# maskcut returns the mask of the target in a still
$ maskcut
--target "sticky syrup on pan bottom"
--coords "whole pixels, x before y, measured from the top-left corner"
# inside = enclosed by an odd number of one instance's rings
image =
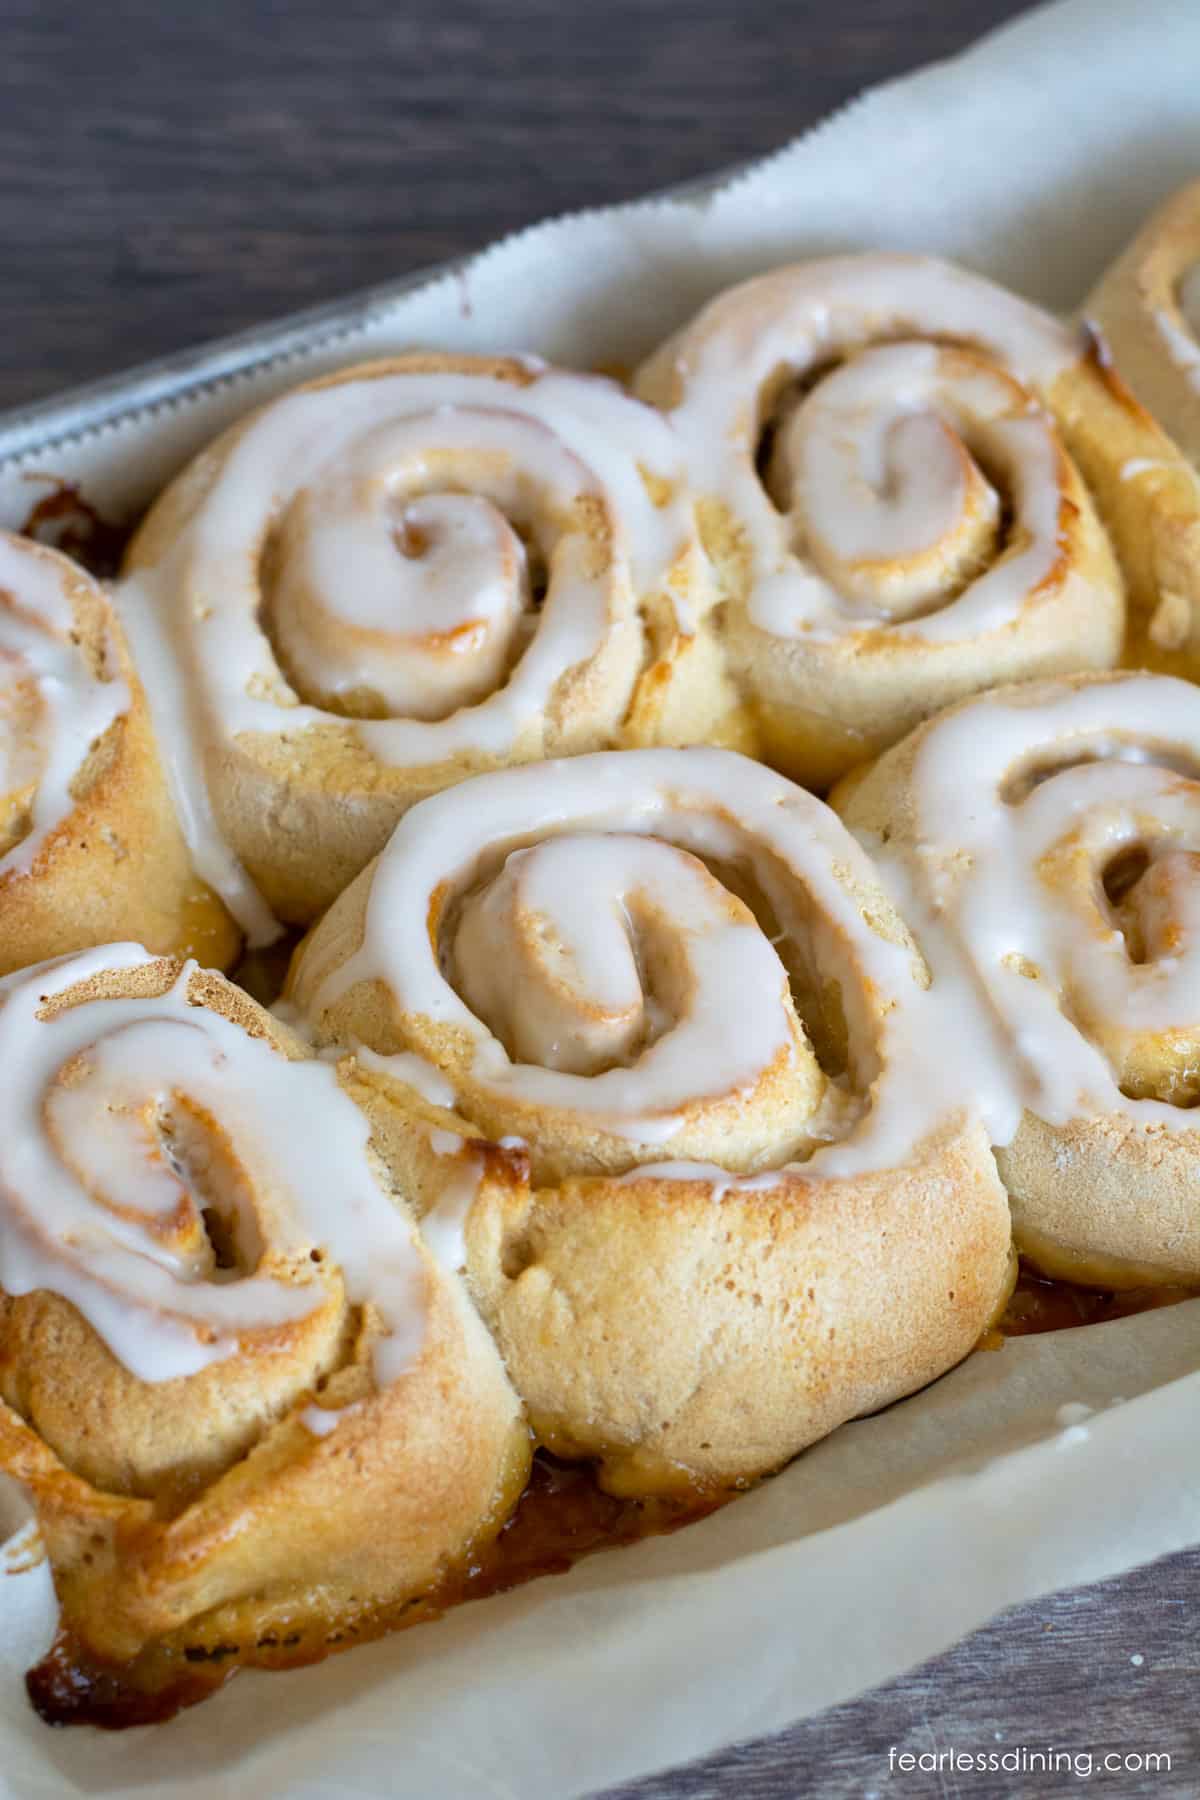
[[[1190,1290],[1173,1286],[1151,1287],[1118,1291],[1083,1287],[1043,1277],[1023,1261],[1018,1280],[998,1329],[999,1338],[1023,1336],[1107,1322],[1128,1317],[1195,1297]]]
[[[77,485],[54,475],[32,472],[25,478],[32,483],[46,485],[49,491],[32,503],[27,517],[17,529],[19,533],[70,556],[97,578],[108,579],[116,575],[135,528],[135,522],[116,522],[105,517],[85,498]]]
[[[280,1668],[310,1662],[389,1632],[436,1619],[453,1606],[510,1589],[536,1577],[564,1572],[583,1556],[677,1529],[711,1512],[731,1497],[641,1501],[617,1499],[600,1490],[588,1465],[571,1465],[539,1452],[528,1485],[510,1520],[479,1558],[428,1595],[394,1613],[384,1612],[346,1627],[334,1642],[295,1648],[283,1640],[265,1655],[259,1645],[254,1662]],[[194,1662],[178,1649],[153,1651],[134,1669],[105,1667],[88,1658],[62,1631],[48,1654],[27,1676],[28,1697],[41,1717],[51,1725],[88,1724],[112,1730],[161,1721],[210,1695],[237,1671],[235,1646],[224,1656],[219,1645]],[[1013,1295],[991,1343],[998,1347],[1006,1337],[1058,1330],[1125,1317],[1189,1297],[1183,1289],[1165,1288],[1116,1293],[1047,1280],[1024,1265]]]
[[[564,1572],[585,1555],[674,1530],[714,1510],[726,1497],[638,1501],[613,1498],[599,1488],[589,1466],[563,1463],[539,1451],[528,1484],[509,1522],[480,1556],[430,1594],[392,1614],[385,1612],[344,1628],[340,1641],[292,1651],[284,1640],[269,1657],[256,1652],[255,1663],[288,1668],[391,1632],[438,1618],[453,1606],[503,1591],[540,1576]],[[193,1663],[180,1650],[152,1652],[134,1669],[103,1666],[83,1653],[62,1630],[48,1654],[25,1677],[30,1700],[42,1719],[53,1725],[88,1724],[114,1730],[161,1721],[210,1695],[236,1672],[237,1664],[216,1651]]]

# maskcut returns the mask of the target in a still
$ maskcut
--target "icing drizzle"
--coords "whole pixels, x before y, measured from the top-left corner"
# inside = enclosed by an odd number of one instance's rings
[[[306,998],[317,1017],[360,980],[382,980],[393,995],[393,1018],[411,1046],[438,1063],[448,1034],[471,1047],[465,1071],[451,1069],[462,1108],[471,1109],[467,1084],[509,1105],[548,1108],[634,1146],[624,1163],[649,1162],[711,1102],[734,1098],[747,1110],[770,1072],[802,1088],[812,1057],[789,1023],[788,981],[774,944],[706,868],[750,865],[778,925],[777,940],[810,961],[819,983],[835,981],[849,1039],[851,1066],[844,1077],[810,1084],[803,1130],[790,1139],[802,1157],[785,1167],[810,1179],[900,1165],[949,1111],[940,1098],[921,958],[882,898],[872,866],[833,813],[810,794],[735,753],[700,749],[602,753],[487,775],[421,803],[402,820],[374,871],[361,949]],[[447,942],[434,942],[428,924],[435,894],[444,917],[458,917]],[[670,965],[665,979],[650,968],[656,954]]]
[[[1159,308],[1154,315],[1159,332],[1185,381],[1200,390],[1200,262],[1186,270],[1177,290],[1178,318],[1172,309]]]
[[[424,1321],[422,1264],[411,1225],[379,1185],[368,1160],[368,1121],[339,1086],[334,1068],[318,1060],[293,1061],[227,1018],[188,999],[195,964],[186,964],[172,987],[159,997],[90,999],[44,1017],[46,1002],[107,971],[136,970],[157,960],[135,945],[108,947],[21,972],[0,982],[0,1061],[6,1072],[0,1092],[0,1289],[14,1296],[45,1288],[70,1299],[124,1365],[145,1382],[189,1375],[237,1351],[241,1337],[271,1332],[323,1305],[335,1269],[352,1304],[372,1303],[384,1323],[374,1351],[375,1378],[382,1384],[396,1379],[419,1353]],[[235,1232],[252,1249],[250,1269],[235,1278],[217,1266],[205,1225],[203,1179],[174,1147],[182,1116],[205,1120],[233,1154],[239,1200]]]
[[[1076,336],[1044,313],[969,272],[927,258],[868,254],[815,261],[760,278],[719,297],[664,354],[672,353],[681,396],[671,416],[684,443],[694,487],[728,505],[749,562],[748,610],[753,624],[775,636],[837,636],[875,628],[928,641],[959,642],[1003,627],[1057,572],[1064,460],[1053,421],[1036,401],[1080,355]],[[759,466],[760,435],[781,386],[784,398],[765,478]],[[1003,496],[1012,511],[1007,548],[997,535]]]
[[[83,587],[88,579],[58,555],[6,533],[0,533],[0,847],[16,826],[17,837],[0,856],[0,876],[28,871],[50,834],[72,810],[71,785],[94,744],[131,705],[126,683],[116,673],[116,647],[108,644],[106,679],[97,680],[74,636],[76,624],[71,598],[72,586]]]
[[[228,451],[211,487],[160,561],[138,568],[118,587],[117,602],[143,670],[176,799],[197,868],[257,942],[270,935],[270,917],[220,837],[204,784],[204,744],[231,745],[244,733],[289,738],[320,723],[350,729],[374,758],[393,767],[430,767],[471,754],[503,757],[542,715],[560,678],[610,647],[632,685],[641,651],[636,594],[667,592],[686,626],[687,600],[673,567],[692,542],[691,510],[678,491],[681,458],[663,418],[600,378],[533,369],[520,382],[455,370],[371,374],[285,396],[250,422]],[[545,600],[533,591],[532,553],[545,569]]]
[[[887,846],[862,833],[906,917],[914,920],[937,972],[931,999],[942,1008],[944,1041],[955,1045],[948,1076],[981,1106],[994,1144],[1008,1144],[1026,1107],[1055,1126],[1079,1117],[1115,1115],[1171,1130],[1197,1128],[1190,1106],[1126,1094],[1119,1079],[1121,1054],[1136,1034],[1195,1035],[1200,1007],[1200,698],[1191,684],[1165,677],[1133,675],[1079,685],[1042,687],[1035,702],[1018,690],[983,696],[934,725],[922,741],[911,776],[914,817],[902,845]],[[1104,883],[1125,859],[1130,886],[1112,899]]]

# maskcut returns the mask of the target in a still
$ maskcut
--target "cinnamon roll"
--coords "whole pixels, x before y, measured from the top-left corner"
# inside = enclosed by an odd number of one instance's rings
[[[717,732],[733,701],[700,621],[712,599],[673,435],[658,415],[603,379],[554,371],[535,361],[410,354],[315,381],[264,408],[220,439],[167,490],[131,547],[120,601],[144,669],[157,671],[175,772],[200,861],[254,936],[267,935],[270,911],[293,923],[311,921],[371,858],[411,802],[481,769],[630,742],[684,740]]]
[[[1200,628],[1200,485],[1079,334],[987,281],[932,259],[898,255],[840,256],[777,270],[720,295],[641,368],[636,391],[667,410],[681,437],[725,603],[712,617],[732,678],[755,712],[758,753],[796,779],[821,788],[950,701],[1014,678],[1113,666],[1122,653],[1128,592],[1132,642],[1149,635],[1186,641]],[[1171,466],[1159,483],[1124,482],[1131,462],[1151,457]]]
[[[1084,310],[1102,331],[1122,377],[1196,465],[1200,465],[1200,179],[1174,194],[1150,219],[1100,281]],[[1130,471],[1131,479],[1154,471]]]
[[[304,941],[293,964],[288,993],[322,1043],[350,1047],[414,1120],[414,1137],[443,1130],[481,1155],[475,1186],[413,1193],[467,1276],[542,1441],[560,1454],[600,1458],[604,1483],[623,1493],[744,1484],[836,1426],[924,1384],[968,1352],[1003,1301],[1009,1278],[1009,1216],[984,1133],[968,1105],[943,1106],[927,1020],[929,968],[857,845],[821,801],[731,751],[695,749],[600,754],[478,777],[412,809],[385,848]]]
[[[501,1524],[529,1468],[528,1432],[495,1350],[458,1280],[437,1265],[408,1216],[393,1165],[405,1131],[379,1096],[345,1079],[222,977],[127,946],[111,946],[14,974],[0,988],[0,1470],[24,1483],[35,1503],[71,1642],[86,1657],[118,1665],[131,1687],[164,1685],[197,1665],[308,1661],[424,1592]]]
[[[984,1097],[999,1165],[1011,1197],[1016,1243],[1045,1273],[1100,1286],[1200,1285],[1200,1113],[1200,750],[1200,693],[1190,684],[1152,674],[1120,674],[1014,686],[961,704],[922,726],[834,795],[835,805],[928,923],[921,941],[935,969],[935,986],[949,1001],[942,1033],[954,1060],[945,1077]]]
[[[232,960],[240,939],[224,907],[196,874],[175,814],[151,729],[146,701],[105,593],[66,556],[0,531],[0,975],[66,951],[135,935],[160,952],[195,953],[220,966]]]

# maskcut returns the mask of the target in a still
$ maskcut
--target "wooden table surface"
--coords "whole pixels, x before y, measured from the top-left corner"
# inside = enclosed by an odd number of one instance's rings
[[[102,7],[57,0],[0,0],[0,203],[10,246],[0,265],[0,406],[7,406],[469,249],[547,212],[618,200],[777,146],[866,85],[952,51],[1022,8],[1002,0],[596,0],[393,0],[114,0]],[[785,1732],[618,1791],[622,1800],[701,1800],[730,1793],[753,1800],[809,1795],[1043,1796],[1071,1789],[1077,1776],[889,1773],[889,1749],[978,1751],[1018,1747],[1171,1754],[1171,1774],[1096,1776],[1103,1794],[1200,1794],[1199,1655],[1193,1622],[1200,1553],[1191,1553],[1111,1583],[1022,1608],[901,1681]]]

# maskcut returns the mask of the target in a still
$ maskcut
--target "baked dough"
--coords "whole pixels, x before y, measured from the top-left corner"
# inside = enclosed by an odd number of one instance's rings
[[[733,752],[694,749],[601,754],[479,777],[421,804],[299,948],[288,992],[321,1043],[352,1049],[410,1116],[414,1142],[442,1132],[479,1150],[477,1182],[466,1190],[412,1174],[425,1231],[436,1223],[494,1333],[541,1441],[564,1455],[598,1457],[604,1483],[622,1493],[744,1485],[846,1420],[920,1387],[969,1352],[1004,1301],[1010,1278],[1009,1215],[983,1131],[966,1106],[942,1106],[924,958],[850,836],[819,800]]]
[[[404,1126],[382,1097],[344,1078],[221,976],[119,945],[7,977],[0,994],[0,1467],[32,1494],[70,1638],[82,1654],[120,1665],[131,1686],[153,1671],[218,1655],[223,1664],[308,1660],[433,1586],[503,1523],[529,1471],[529,1432],[493,1345],[457,1278],[434,1261],[407,1214],[394,1170]]]
[[[733,682],[754,712],[754,753],[819,790],[951,701],[1013,679],[1109,667],[1152,646],[1192,660],[1200,644],[1200,487],[1191,468],[1117,380],[1087,336],[968,271],[924,257],[868,253],[782,267],[721,294],[641,367],[636,391],[666,410],[680,435],[724,602],[711,616]]]
[[[133,936],[161,953],[195,954],[214,966],[227,966],[236,955],[241,935],[220,901],[195,870],[176,815],[150,723],[146,698],[105,591],[68,558],[23,538],[0,532],[0,975],[68,951]]]
[[[1200,1123],[1200,692],[1188,683],[1149,674],[1119,674],[1013,686],[962,704],[924,725],[832,796],[849,825],[931,922],[921,939],[949,1005],[943,1030],[959,1084],[975,1093],[988,1121],[1011,1200],[1016,1245],[1047,1274],[1103,1287],[1200,1283]]]
[[[171,697],[161,720],[197,843],[252,936],[269,936],[272,916],[303,925],[329,905],[381,846],[408,805],[477,771],[630,742],[686,741],[720,732],[722,710],[733,704],[697,624],[714,600],[673,435],[656,413],[603,379],[556,371],[532,360],[415,354],[344,370],[279,398],[233,428],[191,464],[157,503],[131,546],[119,597],[151,692]]]
[[[1084,313],[1100,327],[1119,372],[1142,402],[1196,465],[1200,466],[1200,179],[1179,190],[1153,214],[1101,280],[1085,304]]]

